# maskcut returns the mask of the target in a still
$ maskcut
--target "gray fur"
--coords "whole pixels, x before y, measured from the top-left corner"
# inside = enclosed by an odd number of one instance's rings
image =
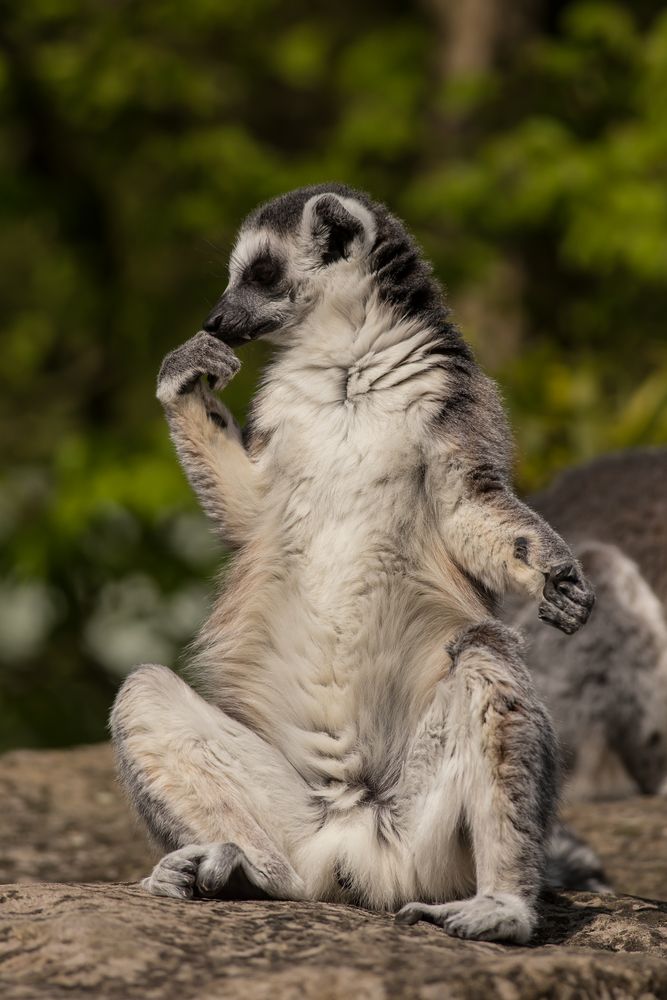
[[[553,889],[572,889],[600,893],[606,893],[611,891],[601,864],[594,851],[568,828],[561,823],[557,823],[552,830],[549,842],[546,881],[547,887]]]
[[[564,750],[571,794],[579,798],[621,794],[633,790],[654,794],[663,789],[667,775],[667,449],[647,449],[604,457],[564,473],[547,491],[533,498],[532,503],[562,529],[571,542],[597,592],[596,610],[586,630],[568,641],[535,623],[530,606],[518,599],[508,605],[508,618],[526,631],[528,661],[540,693],[552,711]]]
[[[566,544],[541,517],[514,496],[509,481],[511,442],[498,394],[452,323],[432,271],[399,221],[367,196],[335,184],[299,190],[259,208],[243,225],[231,260],[229,285],[200,333],[166,361],[157,387],[182,464],[218,530],[235,551],[215,607],[198,640],[189,670],[199,694],[162,668],[139,672],[122,687],[114,711],[116,742],[144,776],[151,803],[156,802],[193,832],[147,881],[149,891],[189,891],[202,881],[200,867],[214,862],[218,876],[206,889],[222,895],[234,865],[270,895],[343,900],[382,910],[412,904],[403,917],[437,919],[449,932],[469,937],[526,941],[534,927],[557,797],[557,751],[553,728],[523,665],[518,635],[488,615],[498,597],[510,588],[525,589],[539,604],[539,617],[569,633],[584,624],[593,605],[592,591]],[[280,348],[264,376],[243,441],[228,411],[216,404],[202,376],[221,386],[235,372],[228,348],[262,335]]]

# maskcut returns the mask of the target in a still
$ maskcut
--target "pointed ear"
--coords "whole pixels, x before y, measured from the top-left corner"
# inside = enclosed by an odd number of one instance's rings
[[[342,199],[333,194],[323,194],[312,199],[307,203],[304,218],[312,240],[316,247],[322,264],[326,266],[349,256],[350,251],[355,240],[365,243],[369,235],[367,226],[372,224],[370,213],[353,199]]]

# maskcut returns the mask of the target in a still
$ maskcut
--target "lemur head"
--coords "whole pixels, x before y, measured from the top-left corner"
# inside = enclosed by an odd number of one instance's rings
[[[228,287],[204,323],[205,329],[233,347],[261,337],[277,342],[290,343],[291,336],[318,307],[325,305],[339,314],[356,310],[374,290],[403,315],[413,316],[417,311],[446,315],[440,289],[403,224],[369,196],[339,184],[323,184],[298,189],[260,206],[243,222],[231,257]]]

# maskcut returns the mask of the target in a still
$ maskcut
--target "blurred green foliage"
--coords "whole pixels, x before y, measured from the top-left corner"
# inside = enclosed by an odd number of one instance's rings
[[[54,744],[101,738],[117,678],[142,659],[173,662],[206,610],[211,581],[222,555],[206,529],[174,459],[152,386],[162,355],[194,332],[225,284],[225,262],[238,222],[258,201],[303,183],[336,178],[369,190],[405,217],[433,259],[467,335],[503,387],[518,436],[518,481],[525,490],[539,485],[563,465],[612,448],[667,441],[667,9],[660,3],[565,2],[537,6],[531,30],[487,71],[453,77],[441,71],[443,40],[424,4],[374,0],[363,4],[265,0],[153,0],[145,5],[128,0],[0,0],[0,283],[2,379],[0,398],[0,573],[0,746]],[[244,369],[227,392],[241,420],[266,353],[261,344],[243,350]]]

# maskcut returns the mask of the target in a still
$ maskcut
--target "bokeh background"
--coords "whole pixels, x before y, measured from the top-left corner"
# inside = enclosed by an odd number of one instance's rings
[[[512,0],[336,0],[187,0],[0,0],[0,457],[0,747],[58,745],[104,738],[108,707],[119,680],[133,664],[147,660],[175,664],[205,611],[221,558],[175,461],[153,388],[162,355],[194,333],[226,282],[226,260],[238,222],[258,201],[303,183],[335,179],[369,190],[406,219],[432,257],[463,329],[504,391],[517,436],[517,482],[525,492],[546,482],[560,467],[611,449],[667,440],[667,5],[651,0],[615,2]],[[267,351],[261,344],[243,350],[244,367],[226,395],[241,421]]]

